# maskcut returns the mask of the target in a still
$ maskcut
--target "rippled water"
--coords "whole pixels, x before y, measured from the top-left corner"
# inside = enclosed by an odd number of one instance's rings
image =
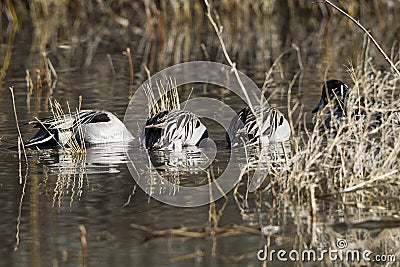
[[[137,185],[128,169],[126,147],[109,145],[88,148],[87,154],[81,157],[69,155],[58,149],[28,151],[28,167],[23,162],[20,169],[17,150],[0,150],[0,249],[2,266],[225,266],[257,266],[265,264],[257,260],[257,253],[266,243],[274,249],[298,249],[328,244],[337,249],[337,240],[352,234],[367,244],[374,253],[395,254],[399,252],[400,234],[398,222],[386,214],[398,212],[398,199],[388,199],[383,207],[376,203],[382,210],[382,223],[364,207],[374,206],[374,200],[358,196],[317,199],[319,213],[311,216],[311,206],[276,200],[271,190],[246,196],[245,183],[214,204],[192,208],[180,208],[161,203],[148,195]],[[82,109],[104,109],[115,113],[122,119],[129,101],[129,73],[126,56],[120,52],[125,48],[102,43],[87,66],[83,68],[84,58],[74,58],[79,64],[67,64],[59,59],[66,54],[73,58],[72,51],[64,47],[47,51],[60,77],[52,96],[65,107],[67,102],[73,110],[78,104],[82,95]],[[49,116],[47,87],[35,92],[28,102],[26,93],[25,70],[29,69],[33,78],[40,56],[30,51],[31,47],[26,46],[26,32],[21,30],[13,41],[10,64],[0,88],[0,134],[2,147],[16,144],[17,136],[9,86],[14,86],[18,118],[24,140],[31,137],[36,131],[25,123],[36,117]],[[325,70],[315,69],[314,63],[333,61],[334,67],[346,63],[340,56],[331,58],[329,48],[323,56],[320,47],[301,47],[305,52],[303,73],[293,88],[293,99],[304,105],[304,112],[309,113],[316,103],[323,77],[314,75]],[[193,162],[182,160],[179,156],[160,153],[152,159],[159,172],[173,179],[178,179],[182,185],[191,186],[208,183],[207,174]],[[290,58],[274,72],[275,80],[267,91],[270,103],[287,113],[287,92],[282,90],[290,81],[297,70],[297,56]],[[193,89],[189,87],[182,89],[181,98],[201,96],[213,97],[227,103],[237,111],[242,107],[242,101],[222,89],[200,87]],[[218,148],[217,160],[213,164],[216,176],[223,171],[227,163],[229,151],[225,143],[225,133],[221,127],[210,122],[212,136]],[[260,86],[264,83],[266,66],[251,61],[240,68]],[[133,53],[135,74],[134,89],[144,82],[146,75],[140,62],[146,55]],[[153,188],[153,194],[168,194],[178,189],[159,186]],[[330,75],[338,78],[347,77],[344,69],[329,70]],[[3,57],[9,46],[3,44],[1,48]],[[264,228],[265,236],[259,230],[266,225],[273,228]],[[110,66],[110,58],[114,64],[115,74]],[[278,260],[269,265],[281,265]],[[306,117],[311,121],[311,114]]]

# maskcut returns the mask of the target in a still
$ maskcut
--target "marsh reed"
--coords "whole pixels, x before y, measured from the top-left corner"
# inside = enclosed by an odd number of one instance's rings
[[[178,89],[176,85],[176,82],[173,77],[168,77],[164,79],[166,80],[154,81],[150,80],[150,83],[145,85],[144,90],[145,88],[145,92],[148,102],[148,109],[149,111],[148,118],[152,118],[155,114],[160,113],[165,111],[180,110],[180,102],[179,98]],[[161,98],[157,100],[152,89],[152,85],[151,82],[155,82],[156,84],[158,96]]]

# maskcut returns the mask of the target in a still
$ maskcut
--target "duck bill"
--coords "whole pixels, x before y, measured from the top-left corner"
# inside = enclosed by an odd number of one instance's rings
[[[316,113],[317,112],[321,109],[326,105],[325,101],[322,99],[321,99],[317,106],[312,110],[312,113]]]

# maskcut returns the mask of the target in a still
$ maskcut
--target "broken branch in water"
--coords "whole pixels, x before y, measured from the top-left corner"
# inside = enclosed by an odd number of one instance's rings
[[[260,229],[252,227],[239,225],[235,225],[223,227],[206,227],[200,231],[191,231],[183,228],[179,229],[174,228],[162,230],[153,230],[148,227],[135,224],[131,224],[131,227],[135,229],[140,230],[148,234],[150,238],[154,238],[167,236],[171,235],[176,236],[192,238],[208,238],[214,236],[226,236],[237,235],[242,233],[246,233],[256,235],[261,235],[262,234]]]

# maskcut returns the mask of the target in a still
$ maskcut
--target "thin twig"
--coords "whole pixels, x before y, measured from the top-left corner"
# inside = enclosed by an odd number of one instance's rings
[[[134,195],[136,190],[136,184],[135,184],[130,195],[129,196],[127,201],[123,206],[124,208],[130,204],[131,200],[131,199]]]
[[[87,233],[86,229],[84,225],[79,225],[80,235],[81,244],[82,252],[81,257],[82,255],[82,260],[83,266],[87,266],[87,257],[88,253],[87,244],[88,246],[87,239]]]
[[[13,87],[9,87],[11,93],[13,105],[14,114],[18,133],[18,146],[19,168],[19,174],[20,184],[22,184],[22,173],[21,152],[21,146],[24,155],[25,161],[26,170],[24,182],[21,196],[19,205],[17,221],[16,232],[16,243],[14,249],[15,251],[18,250],[20,239],[19,237],[21,220],[22,208],[23,199],[24,199],[27,180],[29,167],[25,147],[19,126],[17,113],[16,109],[14,93],[14,89]]]
[[[287,100],[288,108],[288,112],[289,124],[291,129],[292,135],[295,135],[295,132],[293,120],[293,115],[294,109],[291,109],[291,105],[292,89],[297,79],[300,74],[300,72],[296,72],[296,73],[290,83],[289,86]]]
[[[357,26],[365,32],[372,41],[377,48],[384,57],[386,61],[390,64],[393,69],[394,69],[398,76],[400,76],[400,72],[396,67],[395,65],[390,59],[378,43],[371,34],[359,21],[355,19],[350,15],[343,10],[341,9],[330,1],[328,0],[323,0],[324,2],[325,3],[329,5],[344,15],[357,25]]]
[[[22,206],[25,194],[26,194],[26,189],[28,173],[28,166],[26,163],[26,172],[24,178],[23,186],[21,195],[18,209],[18,213],[16,229],[16,236],[15,234],[16,242],[14,247],[14,251],[17,251],[19,247],[20,241],[20,229],[22,214]]]
[[[51,89],[54,90],[58,81],[58,75],[54,67],[49,58],[47,58],[47,63],[50,69],[52,74],[53,74],[54,78],[53,83],[52,81]]]
[[[114,76],[115,76],[116,72],[112,59],[110,55],[111,54],[107,54],[107,56],[109,63],[111,69]]]

